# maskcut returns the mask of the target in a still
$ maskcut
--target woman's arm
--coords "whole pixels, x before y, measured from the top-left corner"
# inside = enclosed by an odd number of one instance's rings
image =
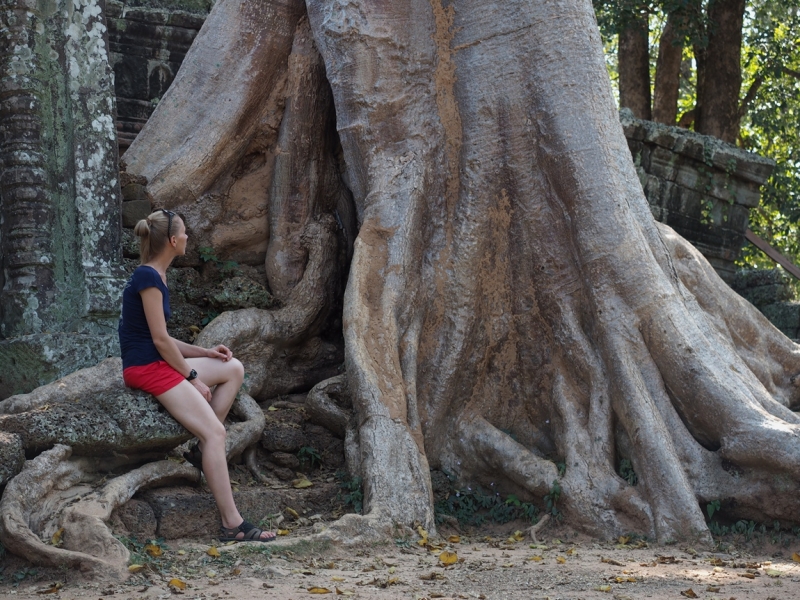
[[[163,297],[161,291],[155,287],[144,288],[139,293],[142,298],[143,306],[149,330],[156,348],[163,359],[177,371],[185,377],[190,374],[191,368],[186,361],[177,344],[182,343],[170,337],[167,331],[163,308]],[[209,402],[212,394],[209,389],[198,377],[190,381]],[[197,356],[207,356],[206,350],[197,348],[204,351]]]
[[[204,357],[217,358],[226,363],[232,357],[232,353],[228,348],[221,344],[212,349],[208,349],[192,345],[173,338],[171,338],[178,348],[179,351],[184,358]]]

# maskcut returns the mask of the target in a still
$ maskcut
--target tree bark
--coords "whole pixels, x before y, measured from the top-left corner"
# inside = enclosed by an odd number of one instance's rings
[[[668,15],[666,23],[660,39],[653,99],[653,121],[672,125],[676,124],[680,83],[680,73],[683,49],[683,39],[682,28],[686,18],[675,11]]]
[[[742,80],[741,71],[741,55],[742,33],[745,0],[718,0],[710,4],[708,11],[708,45],[704,48],[697,46],[694,51],[697,64],[697,101],[694,130],[700,133],[713,136],[732,144],[737,142],[740,124],[739,99]]]
[[[637,118],[649,120],[652,118],[651,103],[649,48],[649,31],[647,15],[641,16],[633,17],[624,29],[619,33],[618,52],[619,92],[620,108],[629,108]]]

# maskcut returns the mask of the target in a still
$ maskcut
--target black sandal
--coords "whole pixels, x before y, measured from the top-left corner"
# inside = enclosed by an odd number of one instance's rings
[[[264,539],[260,537],[265,531],[244,520],[238,527],[232,528],[221,527],[221,535],[218,541],[227,542],[243,542],[252,541],[265,543],[274,541],[277,537],[277,534],[270,538]],[[245,535],[241,538],[236,537],[240,532]]]
[[[202,452],[199,448],[199,446],[196,442],[188,451],[183,453],[184,459],[202,472],[203,471],[202,464]]]

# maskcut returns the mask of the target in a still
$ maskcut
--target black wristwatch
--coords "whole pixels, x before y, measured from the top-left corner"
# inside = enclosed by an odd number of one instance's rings
[[[186,378],[187,381],[191,381],[197,378],[199,376],[198,375],[195,369],[191,369],[189,374]]]

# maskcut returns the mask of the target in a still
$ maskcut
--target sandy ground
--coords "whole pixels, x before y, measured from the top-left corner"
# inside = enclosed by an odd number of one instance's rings
[[[573,533],[562,527],[541,532],[542,543],[513,539],[513,529],[494,529],[490,537],[484,532],[450,538],[448,533],[422,547],[418,537],[365,548],[349,548],[322,545],[292,533],[271,544],[248,543],[218,547],[219,557],[208,555],[213,545],[191,540],[166,542],[161,557],[145,560],[145,567],[123,584],[108,585],[79,579],[78,574],[52,570],[25,571],[24,563],[10,565],[6,554],[0,598],[38,598],[126,600],[179,598],[269,598],[295,600],[325,595],[369,599],[576,599],[671,599],[694,598],[725,600],[800,600],[800,555],[800,540],[792,536],[788,544],[774,545],[763,539],[749,542],[734,539],[721,543],[714,551],[694,549],[686,546],[657,546],[634,540],[598,542]],[[441,564],[449,558],[456,561],[451,565]]]

